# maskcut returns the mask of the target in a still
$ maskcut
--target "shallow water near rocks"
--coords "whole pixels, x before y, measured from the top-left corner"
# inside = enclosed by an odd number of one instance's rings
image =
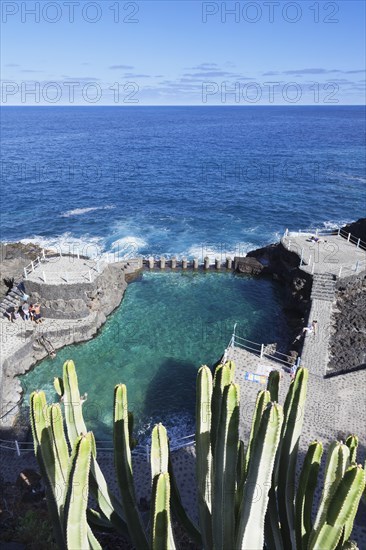
[[[110,440],[112,435],[113,389],[118,382],[127,384],[129,407],[135,418],[135,431],[140,443],[146,443],[154,423],[162,421],[173,439],[194,433],[195,385],[197,371],[201,364],[213,365],[219,360],[230,340],[234,325],[238,323],[237,334],[259,343],[286,342],[288,329],[282,306],[284,289],[277,283],[264,279],[260,280],[227,273],[146,273],[129,285],[120,306],[109,318],[97,336],[92,340],[81,344],[68,346],[59,351],[56,358],[43,360],[30,372],[20,378],[25,392],[23,406],[28,407],[30,392],[36,389],[45,390],[49,403],[58,399],[53,387],[53,377],[62,375],[62,364],[70,358],[76,363],[80,392],[89,394],[82,408],[88,429],[93,430],[98,440]]]

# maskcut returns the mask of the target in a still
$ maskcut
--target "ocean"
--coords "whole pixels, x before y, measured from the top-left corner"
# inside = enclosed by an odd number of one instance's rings
[[[299,106],[273,107],[5,107],[2,111],[2,178],[1,241],[30,241],[72,252],[79,251],[95,256],[114,251],[122,256],[149,255],[223,256],[246,253],[250,249],[276,241],[286,228],[334,227],[361,217],[365,209],[365,108],[354,106],[303,107]]]
[[[100,107],[15,107],[2,109],[2,241],[35,241],[43,246],[95,256],[173,255],[192,257],[242,255],[249,250],[278,240],[285,228],[336,227],[364,215],[365,197],[365,110],[361,107]],[[111,438],[113,386],[120,382],[126,383],[140,443],[148,442],[154,422],[163,421],[174,439],[194,432],[195,379],[200,364],[215,365],[229,342],[235,323],[240,336],[259,343],[277,342],[284,351],[291,335],[283,307],[283,290],[277,282],[221,273],[177,273],[146,273],[128,287],[124,299],[93,341],[61,349],[54,360],[46,359],[21,379],[25,396],[23,407],[27,410],[30,391],[44,388],[49,399],[54,399],[53,376],[59,376],[65,359],[75,360],[82,393],[88,390],[87,423],[100,440]]]

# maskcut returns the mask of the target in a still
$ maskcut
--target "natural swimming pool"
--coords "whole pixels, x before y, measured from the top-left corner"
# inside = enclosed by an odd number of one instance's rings
[[[36,389],[44,389],[49,402],[58,399],[53,387],[53,377],[62,375],[63,362],[72,358],[76,365],[81,393],[88,392],[88,399],[82,407],[87,426],[100,439],[112,439],[113,391],[115,384],[122,382],[127,385],[129,406],[135,416],[135,429],[140,444],[148,438],[155,423],[161,421],[166,425],[172,439],[194,432],[195,381],[197,371],[201,364],[213,365],[218,361],[229,342],[234,324],[238,322],[237,333],[253,341],[266,343],[287,341],[288,328],[283,309],[283,288],[274,281],[223,273],[198,273],[190,272],[164,273],[146,272],[128,286],[122,302],[93,340],[81,344],[68,346],[59,351],[55,360],[45,359],[20,379],[24,389],[24,407],[28,406],[30,392]]]

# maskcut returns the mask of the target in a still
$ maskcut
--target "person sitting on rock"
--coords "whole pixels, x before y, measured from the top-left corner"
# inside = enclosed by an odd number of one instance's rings
[[[36,324],[41,323],[42,321],[40,309],[40,303],[39,305],[38,303],[33,305],[33,309],[34,313],[33,318]]]
[[[309,333],[314,333],[314,336],[317,332],[317,321],[315,320],[313,320],[311,324],[306,327],[305,326],[301,332],[311,334]]]

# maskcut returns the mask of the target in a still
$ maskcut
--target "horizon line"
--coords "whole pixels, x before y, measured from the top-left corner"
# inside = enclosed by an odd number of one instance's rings
[[[108,107],[127,108],[150,107],[201,107],[205,108],[216,107],[239,107],[237,108],[244,107],[252,108],[259,107],[291,107],[289,108],[298,107],[366,107],[366,104],[350,104],[346,103],[334,104],[293,104],[289,103],[272,105],[274,104],[217,104],[208,105],[202,104],[124,104],[120,105],[106,104],[99,105],[93,104],[94,105],[82,104],[63,104],[59,105],[53,104],[34,104],[30,105],[20,104],[9,105],[0,103],[0,108],[4,108],[23,107],[27,108],[32,107],[44,107],[48,108],[57,107],[84,107],[89,108]]]

